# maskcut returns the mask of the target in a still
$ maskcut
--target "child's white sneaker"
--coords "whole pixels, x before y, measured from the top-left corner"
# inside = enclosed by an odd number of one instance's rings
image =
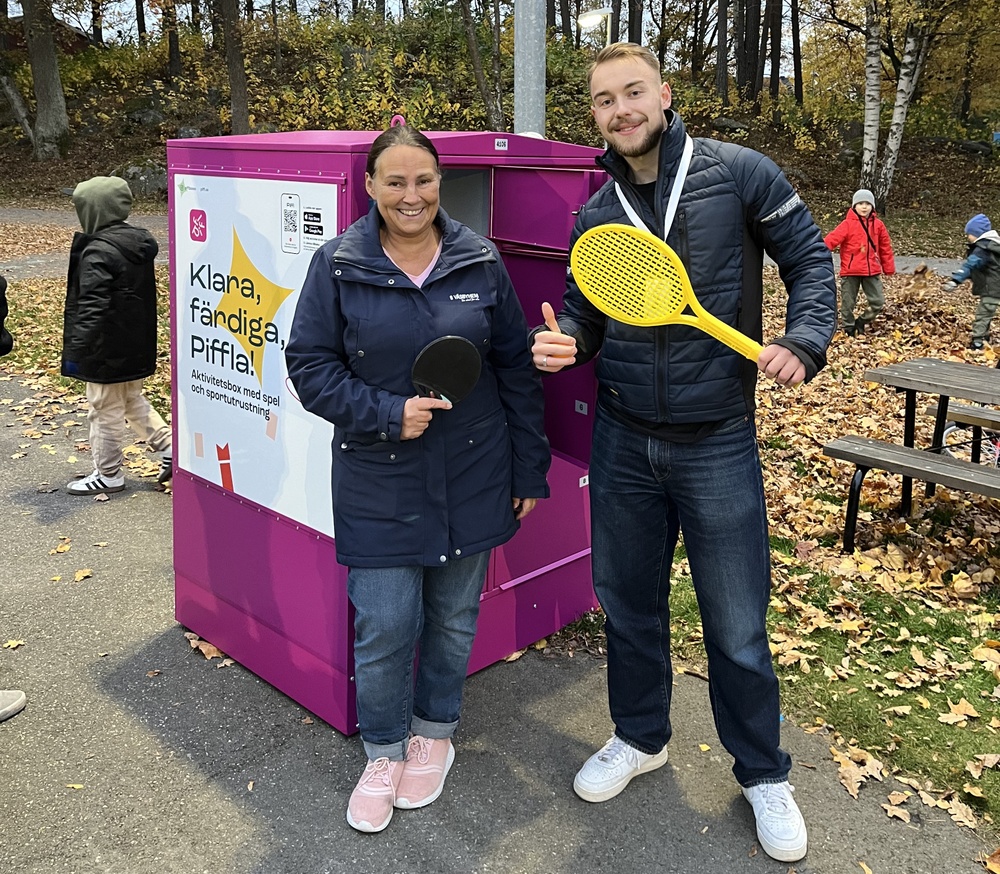
[[[117,492],[124,490],[125,486],[125,478],[121,474],[115,477],[106,476],[95,470],[90,475],[71,481],[66,487],[67,492],[76,495],[94,495],[102,493]]]
[[[160,469],[157,478],[157,483],[164,484],[172,480],[173,469],[172,448],[168,448],[160,454]]]

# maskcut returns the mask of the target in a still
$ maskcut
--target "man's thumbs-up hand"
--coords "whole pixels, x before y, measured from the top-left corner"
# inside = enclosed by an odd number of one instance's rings
[[[541,304],[543,319],[547,329],[538,331],[535,335],[531,351],[534,364],[539,369],[545,372],[556,372],[567,366],[574,364],[576,360],[576,341],[574,337],[563,333],[560,329],[552,306],[547,301]]]

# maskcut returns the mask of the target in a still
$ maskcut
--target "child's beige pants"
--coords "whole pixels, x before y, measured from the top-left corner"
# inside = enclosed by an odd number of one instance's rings
[[[123,447],[126,423],[155,451],[160,452],[171,447],[171,429],[142,394],[143,379],[138,379],[126,382],[109,384],[87,382],[86,393],[89,406],[88,419],[90,430],[91,451],[95,468],[102,476],[115,477],[119,475],[123,462]]]

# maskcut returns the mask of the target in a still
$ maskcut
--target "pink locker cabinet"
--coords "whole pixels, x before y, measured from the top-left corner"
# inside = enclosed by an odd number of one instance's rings
[[[346,595],[346,569],[336,562],[329,483],[331,427],[302,410],[288,381],[282,353],[298,291],[313,252],[369,209],[363,175],[368,147],[378,132],[302,132],[168,141],[173,416],[175,613],[177,620],[344,733],[356,731],[353,676],[353,614]],[[513,540],[494,552],[484,591],[480,622],[470,670],[478,670],[559,629],[595,605],[590,576],[587,475],[595,390],[590,367],[546,378],[546,424],[553,449],[550,498],[531,515]],[[576,213],[603,178],[594,168],[595,149],[523,136],[474,132],[430,133],[442,158],[442,205],[452,215],[497,242],[531,324],[540,322],[540,301],[560,302],[565,275],[568,239]]]

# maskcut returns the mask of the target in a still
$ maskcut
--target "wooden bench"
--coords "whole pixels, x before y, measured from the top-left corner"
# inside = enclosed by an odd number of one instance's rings
[[[1000,410],[976,405],[949,402],[945,416],[946,422],[953,422],[961,426],[971,427],[972,439],[970,443],[971,458],[974,463],[979,463],[981,458],[982,436],[983,430],[1000,431]],[[939,411],[937,404],[928,407],[926,412],[930,415],[937,416]],[[928,485],[928,497],[932,494]]]
[[[949,402],[947,410],[947,420],[974,427],[1000,431],[1000,410],[981,406]],[[937,405],[927,406],[927,414],[934,416],[938,410]]]
[[[824,455],[854,463],[857,468],[851,482],[846,514],[843,547],[844,552],[853,552],[861,489],[864,477],[869,470],[878,469],[995,498],[1000,498],[1000,469],[974,464],[945,455],[854,435],[848,435],[839,438],[824,446]]]

